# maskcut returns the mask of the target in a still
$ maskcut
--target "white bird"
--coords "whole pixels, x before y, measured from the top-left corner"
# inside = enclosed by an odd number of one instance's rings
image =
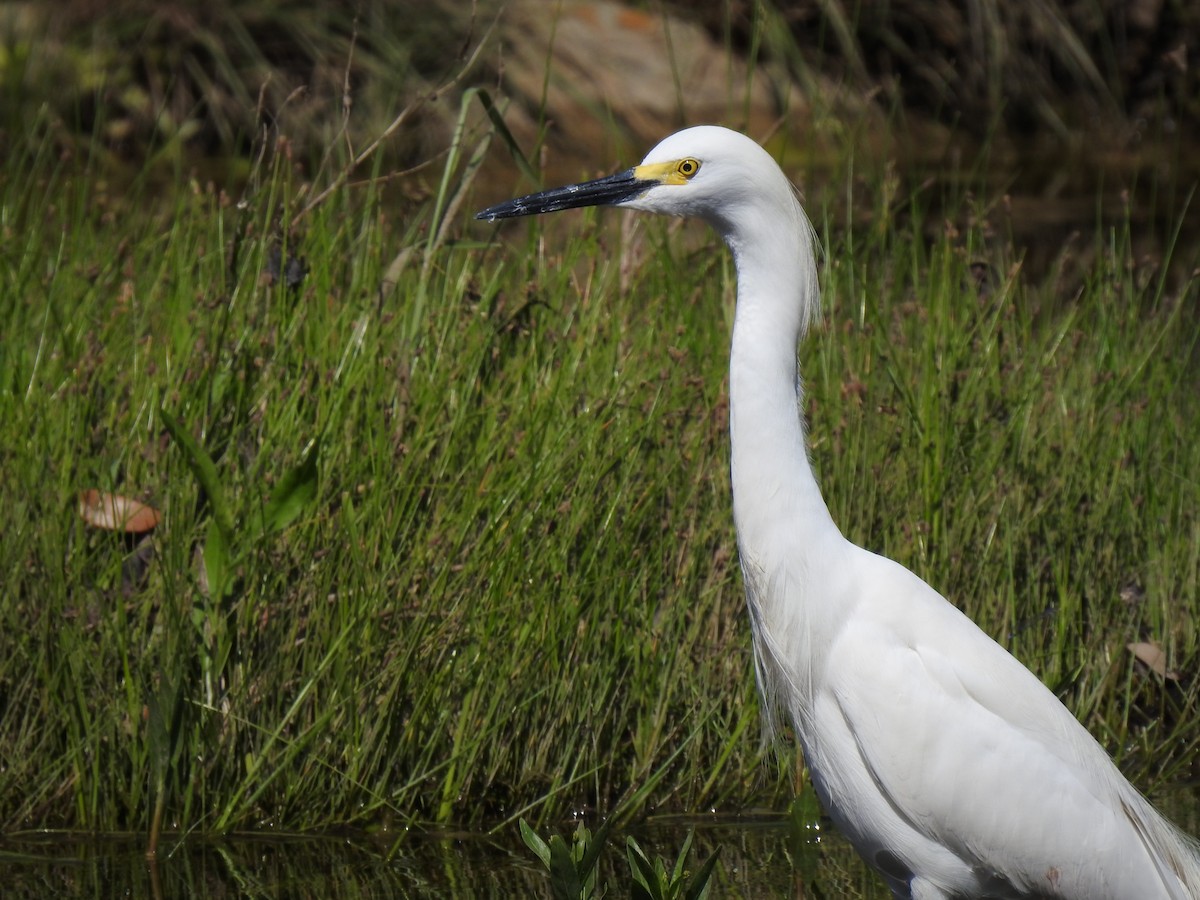
[[[807,453],[797,345],[820,310],[813,232],[788,179],[767,152],[749,138],[724,128],[701,125],[667,137],[639,165],[609,177],[519,198],[481,211],[476,218],[493,220],[594,204],[705,219],[731,248],[738,275],[729,377],[733,507],[760,690],[772,721],[786,714],[795,728],[817,795],[834,822],[900,898],[1060,898],[1133,900],[1200,898],[1200,851],[1129,784],[1093,737],[1033,674],[950,603],[905,567],[845,540],[827,511]]]

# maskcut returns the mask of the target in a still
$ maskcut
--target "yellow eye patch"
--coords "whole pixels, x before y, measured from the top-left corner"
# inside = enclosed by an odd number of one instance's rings
[[[656,181],[663,184],[678,185],[686,184],[699,170],[701,165],[700,161],[694,158],[686,158],[667,162],[646,164],[635,167],[634,172],[635,178],[642,180]]]

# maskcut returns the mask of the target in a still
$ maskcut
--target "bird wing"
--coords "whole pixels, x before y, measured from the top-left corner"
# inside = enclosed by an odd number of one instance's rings
[[[850,746],[824,748],[855,760],[836,771],[827,788],[836,807],[838,791],[855,796],[855,809],[871,808],[857,828],[874,833],[881,848],[910,845],[916,855],[947,849],[966,864],[1027,892],[1054,891],[1067,884],[1085,885],[1104,877],[1104,890],[1111,890],[1111,875],[1095,873],[1097,859],[1131,857],[1133,868],[1151,863],[1121,805],[1120,788],[1124,781],[1099,745],[1036,677],[941,596],[901,566],[863,551],[869,562],[856,570],[881,591],[858,591],[859,601],[830,648],[825,689],[817,699],[818,732]],[[840,768],[832,759],[824,768]]]

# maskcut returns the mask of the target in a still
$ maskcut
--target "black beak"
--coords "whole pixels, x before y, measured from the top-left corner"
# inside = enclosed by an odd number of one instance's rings
[[[511,200],[488,208],[476,214],[476,219],[492,221],[580,207],[617,204],[633,198],[659,182],[635,178],[635,170],[631,168],[622,172],[592,181],[556,188]]]

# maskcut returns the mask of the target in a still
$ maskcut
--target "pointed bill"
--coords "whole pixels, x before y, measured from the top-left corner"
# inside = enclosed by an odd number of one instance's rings
[[[488,208],[476,214],[477,219],[492,221],[581,207],[618,204],[636,197],[660,182],[658,178],[648,178],[638,171],[645,168],[639,166],[599,179],[552,189],[504,202]]]

